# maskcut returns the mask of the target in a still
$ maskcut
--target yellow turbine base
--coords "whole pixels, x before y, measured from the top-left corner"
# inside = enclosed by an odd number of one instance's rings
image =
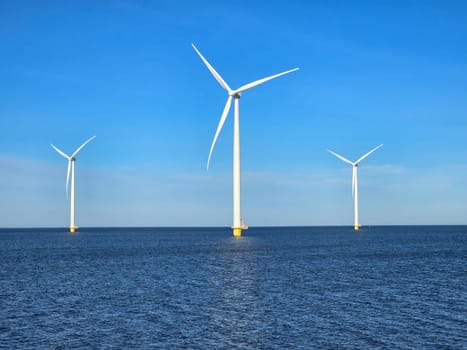
[[[233,228],[233,236],[236,237],[241,237],[242,235],[242,228]]]
[[[77,232],[75,231],[79,228],[76,226],[74,227],[70,227],[70,232],[72,233]]]
[[[354,228],[355,231],[358,231],[360,229],[360,225],[355,225]]]

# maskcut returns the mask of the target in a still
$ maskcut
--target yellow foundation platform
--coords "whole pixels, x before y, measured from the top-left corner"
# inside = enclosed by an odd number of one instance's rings
[[[248,226],[244,224],[243,224],[239,227],[232,227],[233,232],[233,236],[237,237],[241,237],[242,235],[242,231],[248,229]]]
[[[357,231],[361,228],[359,227],[361,226],[357,225],[355,227],[354,225],[354,230]]]
[[[240,237],[242,234],[242,228],[232,228],[233,230],[233,236],[238,237]]]
[[[77,232],[75,231],[79,228],[76,226],[74,227],[70,227],[70,232],[72,233]]]

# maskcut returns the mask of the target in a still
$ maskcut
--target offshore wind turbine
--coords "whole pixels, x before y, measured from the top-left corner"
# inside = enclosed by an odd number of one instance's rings
[[[359,222],[358,201],[358,180],[357,171],[359,163],[362,161],[378,149],[384,145],[380,143],[380,145],[374,148],[370,151],[362,156],[357,161],[353,162],[334,152],[330,150],[327,151],[329,152],[346,163],[352,166],[352,193],[354,204],[354,229],[359,231],[360,226]]]
[[[254,81],[244,85],[237,89],[231,89],[229,86],[204,57],[193,43],[192,46],[219,84],[227,91],[228,97],[210,148],[207,164],[207,169],[209,166],[211,157],[216,141],[227,117],[231,106],[232,98],[234,101],[234,124],[233,147],[233,223],[232,228],[234,236],[241,236],[242,230],[248,227],[242,223],[241,216],[241,208],[240,201],[241,197],[240,184],[240,139],[239,106],[239,101],[241,94],[245,91],[271,80],[299,69],[298,67],[287,71]]]
[[[71,156],[69,156],[52,144],[49,145],[53,148],[62,156],[68,160],[68,166],[66,184],[66,192],[68,196],[68,189],[69,185],[70,175],[71,173],[71,184],[70,207],[70,232],[75,232],[78,227],[75,224],[75,166],[76,156],[81,149],[87,144],[97,136],[93,136],[87,140],[73,152]]]

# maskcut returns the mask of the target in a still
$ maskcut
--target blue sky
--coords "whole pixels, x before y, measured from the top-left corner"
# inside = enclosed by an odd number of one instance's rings
[[[193,42],[233,89],[254,80],[295,67],[300,70],[246,92],[241,98],[242,214],[249,225],[339,225],[352,224],[351,169],[326,152],[327,147],[353,160],[380,143],[385,145],[361,164],[359,175],[361,224],[467,224],[467,6],[466,2],[410,1],[141,1],[20,1],[0,3],[0,226],[67,226],[68,205],[65,193],[66,162],[48,146],[51,142],[69,153],[90,136],[98,135],[79,155],[76,167],[77,223],[82,226],[150,226],[231,225],[232,114],[227,121],[216,145],[209,172],[205,168],[210,145],[227,96],[190,46]]]

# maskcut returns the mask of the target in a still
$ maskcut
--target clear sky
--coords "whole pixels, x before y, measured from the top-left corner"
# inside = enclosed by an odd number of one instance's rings
[[[245,92],[241,97],[242,215],[248,225],[352,225],[351,168],[327,152],[328,147],[353,161],[382,142],[384,146],[362,163],[359,172],[360,222],[364,224],[467,224],[467,2],[459,1],[114,1],[1,1],[0,6],[0,226],[68,226],[68,204],[65,193],[66,163],[48,144],[53,143],[69,154],[91,135],[98,135],[79,155],[76,164],[76,221],[80,226],[191,226],[230,226],[232,222],[232,113],[228,118],[215,149],[208,172],[205,168],[210,145],[227,96],[190,46],[193,42],[233,89],[254,80],[298,66],[300,70]]]

